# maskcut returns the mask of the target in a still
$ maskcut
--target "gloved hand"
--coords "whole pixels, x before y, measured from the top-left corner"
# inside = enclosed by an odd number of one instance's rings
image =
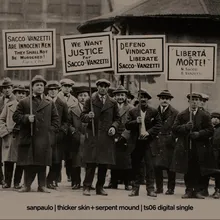
[[[199,132],[194,132],[190,133],[190,138],[193,140],[197,139],[198,137],[199,139]]]
[[[189,122],[185,125],[187,130],[191,130],[193,127],[193,123],[191,122]]]

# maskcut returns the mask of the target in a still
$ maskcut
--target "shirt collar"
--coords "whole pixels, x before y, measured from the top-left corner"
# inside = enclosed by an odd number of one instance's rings
[[[43,99],[43,94],[40,95],[41,99]],[[33,97],[35,97],[39,95],[33,94]]]
[[[194,115],[197,113],[198,109],[197,107],[195,110],[193,110]],[[190,112],[190,108],[189,106],[189,110]]]
[[[164,111],[170,106],[168,105],[165,107],[164,108],[161,104],[160,106],[161,112],[163,110]]]

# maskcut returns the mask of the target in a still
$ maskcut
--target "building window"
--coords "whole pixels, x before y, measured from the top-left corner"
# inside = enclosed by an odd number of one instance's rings
[[[28,0],[27,10],[29,14],[34,13],[34,14],[38,14],[42,12],[42,1],[36,0]]]
[[[62,12],[62,5],[61,0],[49,0],[48,3],[48,8],[47,10],[49,14],[54,15],[61,16]]]
[[[68,0],[66,6],[66,15],[69,17],[80,17],[81,13],[81,7],[82,1],[76,0]]]
[[[23,10],[23,4],[22,0],[9,0],[8,11],[10,13],[17,13],[22,14]]]
[[[87,18],[89,18],[96,17],[101,15],[101,0],[86,0],[86,12]]]
[[[56,30],[56,46],[59,51],[60,49],[60,39],[62,28],[62,27],[61,23],[48,23],[47,26],[47,28],[51,28]]]

